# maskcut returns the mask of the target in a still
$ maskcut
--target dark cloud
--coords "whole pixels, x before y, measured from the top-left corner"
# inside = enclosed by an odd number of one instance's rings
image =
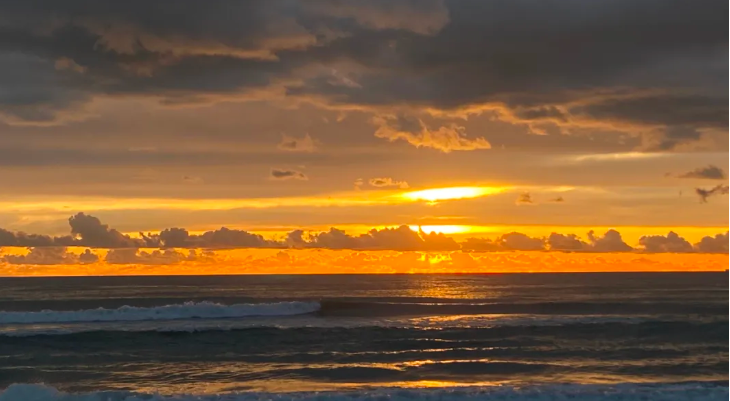
[[[121,233],[115,229],[111,228],[101,222],[98,218],[83,213],[79,213],[69,218],[69,224],[71,228],[71,235],[78,239],[81,244],[92,247],[109,248],[121,248],[138,247],[146,245],[142,240],[134,239]]]
[[[680,178],[708,179],[722,180],[726,178],[724,170],[716,166],[712,165],[709,165],[705,167],[700,167],[688,172],[681,174],[676,177]]]
[[[701,130],[711,128],[726,132],[727,98],[727,1],[711,0],[700,7],[688,0],[511,1],[469,0],[389,1],[319,0],[303,2],[249,1],[234,4],[221,0],[199,2],[184,0],[171,4],[140,1],[33,0],[0,3],[0,87],[0,111],[7,121],[46,124],[84,116],[84,105],[97,95],[155,96],[167,104],[207,102],[233,97],[246,98],[286,95],[310,100],[329,107],[366,108],[387,119],[394,107],[427,110],[487,109],[504,111],[502,118],[519,122],[550,121],[565,125],[599,124],[625,130],[627,124],[661,132],[649,145],[655,149],[669,149],[698,140]],[[490,148],[485,138],[468,138],[459,125],[426,126],[404,129],[388,120],[376,127],[378,137],[446,151]]]
[[[695,192],[700,198],[700,203],[707,203],[709,197],[720,195],[727,195],[730,189],[728,185],[718,184],[718,185],[709,189],[695,188]]]
[[[548,238],[547,241],[550,250],[569,251],[576,251],[587,250],[591,247],[589,244],[581,240],[577,235],[573,234],[567,234],[567,235],[556,233],[551,233]]]
[[[294,179],[301,180],[308,180],[308,178],[305,174],[301,172],[296,170],[276,169],[272,169],[269,176],[273,179],[282,180]]]
[[[309,234],[307,239],[303,238],[303,232],[297,231],[290,233],[286,242],[299,246],[338,249],[383,250],[387,249],[398,250],[419,250],[442,251],[459,249],[459,244],[452,238],[440,233],[425,233],[421,231],[417,232],[404,225],[396,228],[372,229],[368,233],[356,236],[352,236],[339,229],[333,228],[326,232]]]
[[[587,235],[592,249],[597,252],[627,252],[633,250],[633,248],[624,242],[621,235],[618,231],[612,229],[609,230],[601,237],[596,236],[593,230],[589,231]]]
[[[494,239],[484,238],[469,238],[461,243],[443,233],[416,231],[405,225],[393,228],[373,229],[364,234],[352,235],[340,229],[332,228],[323,232],[291,231],[282,239],[267,239],[260,235],[243,230],[224,228],[193,235],[183,228],[169,228],[157,233],[140,233],[140,238],[132,238],[102,223],[95,217],[80,213],[68,220],[77,232],[84,235],[55,237],[11,232],[0,228],[0,246],[32,248],[28,254],[6,255],[0,261],[12,264],[88,264],[99,262],[98,254],[87,248],[81,255],[67,251],[66,246],[101,248],[111,248],[104,260],[109,264],[166,264],[193,261],[208,260],[213,256],[207,251],[181,252],[177,248],[200,249],[267,248],[308,248],[411,251],[545,251],[630,252],[635,249],[625,243],[617,230],[609,230],[602,236],[597,236],[593,231],[587,232],[587,242],[574,234],[551,233],[547,238],[535,238],[519,232],[506,233]],[[728,233],[720,234],[714,237],[706,237],[693,246],[673,231],[666,236],[645,236],[641,238],[638,250],[655,253],[662,252],[682,252],[727,253]],[[138,248],[161,248],[157,250],[142,250]]]
[[[658,235],[654,236],[644,236],[640,238],[639,243],[644,249],[647,252],[657,253],[662,252],[677,253],[692,252],[693,248],[691,244],[677,234],[671,231],[665,236]]]
[[[564,198],[561,196],[560,196],[550,199],[550,202],[558,203],[562,203],[565,202]]]
[[[723,234],[718,234],[713,237],[709,236],[702,237],[702,240],[694,245],[695,249],[699,252],[706,253],[728,253],[729,236],[727,232]]]

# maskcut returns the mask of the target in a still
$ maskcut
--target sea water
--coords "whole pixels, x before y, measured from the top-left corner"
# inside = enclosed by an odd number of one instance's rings
[[[56,278],[0,278],[0,400],[88,400],[339,400],[616,399],[620,400],[675,399],[728,399],[728,278],[726,273],[607,273],[603,274],[392,275],[96,277]]]

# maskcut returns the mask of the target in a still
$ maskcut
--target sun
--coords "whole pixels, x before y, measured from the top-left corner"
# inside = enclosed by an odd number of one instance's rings
[[[445,200],[464,199],[475,198],[502,192],[505,188],[493,187],[449,187],[445,188],[438,188],[407,192],[400,194],[400,197],[412,201],[421,201],[435,202]]]

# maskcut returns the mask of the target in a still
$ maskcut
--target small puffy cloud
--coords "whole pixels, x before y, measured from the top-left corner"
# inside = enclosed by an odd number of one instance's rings
[[[518,205],[533,205],[535,204],[532,198],[530,193],[523,193],[518,196],[518,197],[515,202]]]
[[[278,180],[288,180],[292,179],[301,180],[308,180],[308,178],[305,174],[301,172],[296,170],[282,169],[272,169],[270,173],[270,178]]]
[[[694,247],[698,252],[707,253],[728,253],[729,233],[727,232],[723,234],[718,234],[713,237],[709,236],[703,237],[701,241],[695,244]]]
[[[681,174],[676,177],[680,178],[707,179],[721,180],[727,178],[724,170],[714,165],[709,165],[705,167],[700,167],[688,172]]]
[[[403,189],[409,188],[408,182],[404,181],[397,181],[389,177],[385,177],[383,178],[371,178],[368,182],[371,186],[380,188],[385,187],[397,187]]]
[[[286,151],[297,152],[312,152],[316,150],[316,144],[314,139],[308,134],[301,138],[298,138],[284,134],[281,141],[277,146],[278,149]]]
[[[378,126],[375,137],[386,139],[392,142],[402,140],[418,148],[424,147],[439,150],[445,153],[453,151],[464,151],[482,149],[491,149],[491,144],[485,139],[480,137],[472,139],[466,137],[464,127],[454,124],[443,125],[436,129],[429,128],[423,121],[400,117],[375,117],[372,122]]]
[[[654,253],[663,252],[677,253],[686,252],[692,252],[693,248],[691,244],[674,232],[670,231],[666,236],[659,235],[651,236],[644,236],[640,238],[639,243],[644,249],[645,251]]]
[[[700,198],[700,203],[707,203],[709,197],[720,195],[727,195],[730,189],[728,185],[719,184],[713,188],[707,189],[699,188],[695,188],[695,192]]]
[[[593,230],[588,232],[588,238],[590,241],[592,250],[599,252],[627,252],[633,250],[633,248],[624,242],[621,235],[618,231],[612,229],[609,230],[601,237],[596,236]]]

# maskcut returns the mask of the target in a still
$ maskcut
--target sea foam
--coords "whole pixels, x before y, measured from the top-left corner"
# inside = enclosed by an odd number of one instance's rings
[[[234,393],[203,395],[187,395],[183,394],[168,396],[115,391],[82,393],[73,394],[61,392],[52,387],[35,384],[13,384],[0,393],[0,401],[193,401],[283,401],[287,400],[298,401],[312,400],[325,401],[374,401],[378,400],[399,401],[411,401],[415,400],[436,401],[509,400],[532,400],[536,401],[549,400],[619,400],[624,401],[660,399],[665,400],[728,400],[728,387],[709,384],[695,383],[693,384],[652,384],[584,385],[553,385],[516,388],[504,386],[500,387],[464,387],[428,389],[383,388],[374,390],[290,393]]]
[[[102,308],[72,311],[63,311],[45,310],[33,312],[16,312],[0,311],[0,324],[64,323],[85,322],[139,321],[160,320],[197,319],[212,319],[265,316],[285,316],[298,315],[316,312],[320,309],[320,304],[316,302],[291,302],[227,305],[210,302],[188,302],[181,304],[175,304],[148,308],[142,307],[124,306],[114,309],[108,309]]]

